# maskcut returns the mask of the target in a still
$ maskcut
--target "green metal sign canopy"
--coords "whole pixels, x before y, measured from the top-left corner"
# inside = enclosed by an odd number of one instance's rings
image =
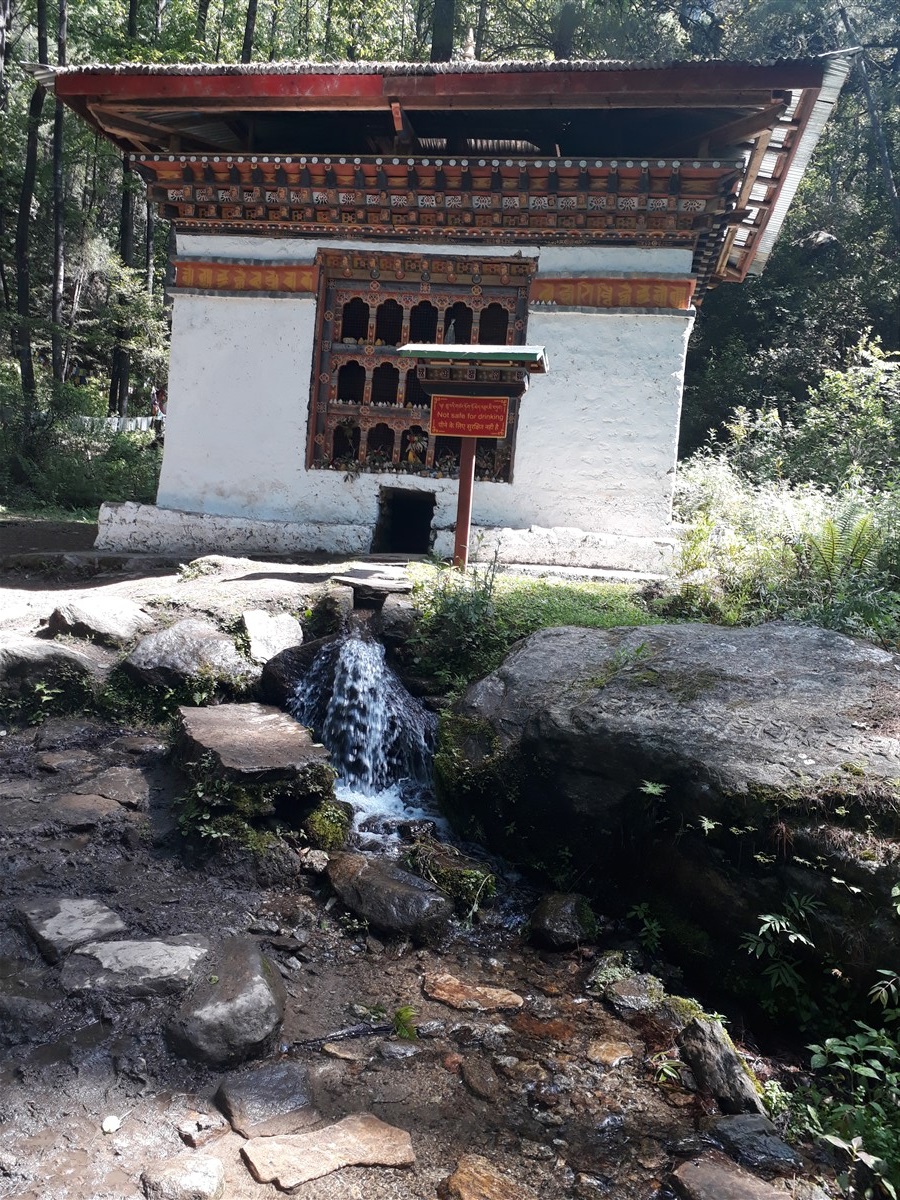
[[[467,567],[477,438],[502,438],[507,436],[509,400],[522,396],[527,389],[530,375],[547,373],[549,366],[545,348],[536,346],[479,345],[410,343],[398,349],[398,356],[417,360],[416,373],[421,388],[431,399],[430,436],[459,436],[461,444],[458,503],[453,564],[462,571]]]

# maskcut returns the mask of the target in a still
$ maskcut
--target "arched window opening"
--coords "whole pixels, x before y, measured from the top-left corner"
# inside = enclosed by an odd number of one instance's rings
[[[505,345],[507,341],[509,322],[509,313],[503,306],[497,303],[491,303],[482,311],[479,326],[479,343],[490,345]]]
[[[340,403],[362,404],[364,398],[365,380],[365,368],[357,362],[350,362],[343,365],[338,371],[337,399]]]
[[[343,305],[341,321],[341,340],[345,342],[352,341],[358,344],[364,344],[368,336],[369,314],[369,307],[362,299],[354,298]]]
[[[428,435],[420,426],[416,425],[403,432],[401,446],[401,461],[409,469],[417,470],[422,468],[425,464],[428,447]]]
[[[395,434],[385,423],[379,423],[370,430],[368,436],[366,461],[369,466],[377,469],[389,467],[392,461],[395,441]]]
[[[372,383],[372,392],[371,397],[373,405],[396,405],[398,401],[399,369],[388,363],[384,363],[373,370]]]
[[[406,376],[405,393],[404,402],[407,407],[427,407],[429,403],[429,399],[422,387],[418,379],[415,368],[407,371]]]
[[[361,434],[359,426],[349,421],[343,421],[334,429],[332,464],[337,466],[348,465],[358,459]]]
[[[437,335],[438,309],[428,301],[422,301],[411,308],[409,337],[411,342],[420,343],[435,343]]]
[[[394,300],[387,300],[378,307],[376,314],[375,341],[377,345],[398,346],[401,338],[403,321],[403,310],[398,302]]]
[[[457,302],[446,310],[444,321],[444,335],[443,339],[445,344],[470,344],[473,321],[473,310],[462,302]]]

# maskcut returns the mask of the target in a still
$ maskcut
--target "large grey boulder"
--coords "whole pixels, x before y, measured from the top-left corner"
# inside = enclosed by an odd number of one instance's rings
[[[849,637],[813,627],[775,623],[751,628],[730,629],[695,623],[606,630],[555,628],[535,633],[513,650],[499,670],[469,688],[455,714],[444,721],[436,767],[440,797],[460,829],[483,831],[494,845],[519,860],[573,866],[595,889],[612,880],[642,901],[655,891],[693,924],[696,958],[711,955],[709,932],[731,945],[788,892],[813,895],[822,906],[809,917],[814,941],[849,946],[849,958],[859,970],[900,961],[900,945],[888,913],[900,817],[895,801],[900,778],[900,657]],[[856,831],[865,811],[868,830],[863,854]],[[868,944],[880,961],[864,963]]]
[[[125,669],[140,681],[158,687],[173,687],[201,676],[220,683],[243,685],[258,675],[258,670],[239,654],[232,639],[210,623],[196,618],[185,618],[163,630],[144,636],[124,661]]]
[[[263,664],[286,649],[301,645],[303,640],[302,626],[299,621],[288,613],[271,614],[264,610],[247,610],[242,613],[241,619],[249,641],[249,656],[256,663]]]
[[[89,688],[103,679],[112,667],[112,656],[96,647],[75,648],[65,644],[20,634],[0,634],[0,699],[15,701],[32,699],[38,686],[68,690],[71,698],[73,684]]]
[[[112,647],[121,647],[127,645],[141,635],[149,632],[153,627],[153,621],[135,602],[124,597],[111,597],[94,595],[73,600],[53,610],[48,621],[48,631],[51,636],[65,634],[88,639]]]
[[[371,858],[362,855],[338,853],[331,856],[327,871],[330,882],[345,905],[377,929],[406,936],[420,942],[432,942],[445,930],[453,912],[452,902],[432,884],[385,859]]]
[[[256,942],[249,938],[233,937],[224,942],[209,971],[185,999],[167,1027],[167,1037],[176,1050],[187,1057],[214,1065],[231,1065],[263,1052],[280,1026],[284,1014],[285,990],[276,968],[261,952]]]

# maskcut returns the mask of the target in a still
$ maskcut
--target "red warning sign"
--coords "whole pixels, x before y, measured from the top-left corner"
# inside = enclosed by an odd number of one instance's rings
[[[505,397],[465,397],[432,396],[429,433],[434,436],[439,435],[466,438],[503,438],[507,437],[509,400]]]

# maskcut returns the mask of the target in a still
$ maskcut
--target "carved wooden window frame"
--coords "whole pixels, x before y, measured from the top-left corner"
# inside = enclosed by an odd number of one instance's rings
[[[413,363],[399,357],[395,346],[380,344],[376,336],[379,307],[390,299],[400,304],[403,316],[397,345],[409,342],[411,309],[425,299],[437,308],[436,342],[444,341],[446,312],[461,301],[472,311],[471,343],[478,344],[481,314],[495,303],[508,313],[506,343],[513,346],[526,343],[529,289],[536,270],[536,260],[517,257],[432,255],[410,252],[339,251],[323,249],[318,252],[319,284],[308,430],[306,468],[438,478],[456,475],[451,440],[428,437],[430,402],[408,403],[407,390],[414,376]],[[476,479],[512,483],[519,403],[511,401],[508,438],[479,442]],[[341,340],[343,306],[359,299],[370,308],[365,339]],[[362,403],[339,396],[341,368],[356,361],[365,371]],[[369,451],[369,437],[378,425],[393,432],[393,444],[388,457],[384,433],[379,430]],[[396,401],[386,382],[393,376],[388,366],[399,369]],[[379,369],[380,388],[373,393],[373,378]],[[336,454],[337,447],[350,453]]]

